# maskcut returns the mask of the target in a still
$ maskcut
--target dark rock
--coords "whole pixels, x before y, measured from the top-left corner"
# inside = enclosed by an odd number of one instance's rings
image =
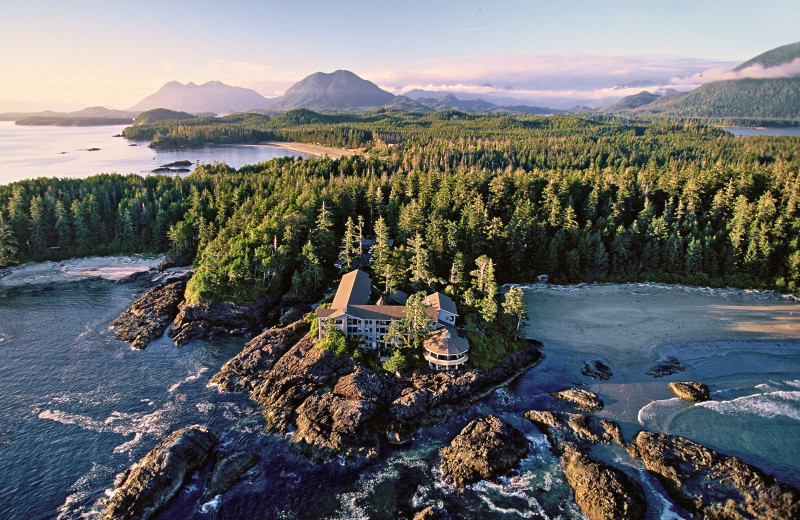
[[[574,403],[579,411],[592,411],[601,410],[604,406],[603,401],[594,393],[586,390],[574,388],[570,388],[558,392],[550,393],[554,397]]]
[[[229,302],[214,304],[206,302],[200,302],[180,305],[178,313],[169,332],[177,345],[183,345],[194,339],[212,336],[216,334],[226,334],[239,335],[263,329],[267,312],[273,302],[267,299],[241,304],[236,304]]]
[[[621,519],[636,520],[642,518],[647,508],[645,496],[640,486],[621,471],[575,450],[567,449],[562,456],[562,465],[568,482],[575,492],[575,500],[585,514],[592,520],[610,520]]]
[[[183,300],[187,279],[184,279],[160,285],[154,288],[138,299],[114,321],[114,325],[120,327],[116,335],[119,340],[130,342],[132,346],[138,349],[143,349],[153,340],[161,336],[178,313],[178,306]]]
[[[248,451],[235,451],[228,453],[221,453],[216,455],[214,464],[206,482],[206,489],[203,498],[204,502],[211,500],[215,496],[223,493],[229,489],[233,484],[237,482],[242,475],[255,465],[258,460],[258,456]]]
[[[351,399],[360,399],[372,401],[384,400],[387,395],[387,387],[382,378],[369,369],[359,366],[355,371],[339,379],[332,392]]]
[[[778,481],[736,458],[722,454],[682,437],[641,431],[633,440],[629,449],[631,455],[642,459],[646,468],[657,477],[674,500],[701,518],[720,519],[779,519],[800,518],[800,491]]]
[[[596,379],[605,380],[609,379],[613,374],[610,368],[599,360],[594,360],[588,363],[584,363],[584,366],[581,371],[582,375]]]
[[[260,383],[280,358],[307,333],[309,325],[300,321],[286,327],[270,329],[249,341],[241,352],[224,364],[218,373],[213,376],[211,381],[219,386],[221,390],[230,392],[235,391],[251,390]]]
[[[135,519],[145,520],[151,516],[174,496],[188,476],[204,466],[217,440],[216,434],[207,427],[194,425],[171,433],[142,459],[125,471],[116,484],[114,491],[108,501],[104,520]]]
[[[396,389],[394,401],[389,406],[386,436],[392,444],[403,444],[408,442],[412,436],[419,428],[439,423],[455,414],[462,412],[471,404],[487,395],[496,388],[507,383],[525,372],[544,358],[540,351],[541,343],[529,339],[528,347],[516,352],[488,371],[474,370],[461,373],[451,372],[440,372],[432,374],[424,374],[414,373],[395,380]]]
[[[583,448],[589,445],[600,443],[614,443],[624,446],[624,441],[622,437],[620,427],[614,422],[579,414],[531,410],[523,415],[536,425],[549,439],[556,453],[561,453],[570,446],[579,449]]]
[[[328,392],[318,391],[307,398],[297,410],[296,432],[293,438],[295,449],[305,454],[315,461],[320,462],[339,454],[349,458],[359,454],[369,458],[378,454],[378,435],[371,426],[371,422],[377,411],[377,405],[369,401],[347,398]]]
[[[460,489],[481,480],[491,480],[505,474],[518,465],[521,459],[527,456],[529,449],[527,440],[522,432],[491,414],[471,421],[453,440],[449,445],[441,450],[441,467],[443,478]]]
[[[670,382],[668,385],[675,395],[686,401],[693,402],[702,402],[710,400],[710,394],[709,387],[703,383],[695,382]]]
[[[667,375],[671,375],[679,371],[685,371],[685,368],[677,358],[673,356],[668,356],[666,359],[658,361],[652,366],[646,370],[646,374],[655,377],[662,377]]]
[[[279,323],[284,326],[297,321],[303,319],[304,315],[303,311],[296,307],[290,307],[281,315],[279,319]]]
[[[185,267],[191,265],[192,261],[179,255],[168,255],[158,266],[158,271],[162,272],[168,269],[180,267]]]

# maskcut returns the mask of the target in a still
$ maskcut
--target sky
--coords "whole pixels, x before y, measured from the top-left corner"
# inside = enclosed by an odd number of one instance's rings
[[[654,89],[688,89],[728,73],[733,66],[774,47],[800,41],[800,2],[796,0],[588,1],[473,1],[295,0],[291,1],[117,0],[55,2],[36,0],[0,0],[0,110],[8,110],[10,100],[33,109],[71,109],[100,105],[124,110],[170,81],[203,83],[214,80],[255,90],[268,98],[282,94],[291,84],[314,72],[348,69],[398,95],[414,88],[506,96],[535,101],[589,99],[632,93],[649,84]]]

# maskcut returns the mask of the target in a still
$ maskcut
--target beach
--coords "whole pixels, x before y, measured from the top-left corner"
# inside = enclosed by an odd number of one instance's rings
[[[659,347],[689,342],[732,341],[783,341],[800,339],[800,304],[796,297],[780,295],[770,291],[763,292],[734,289],[712,289],[697,287],[641,283],[614,285],[580,285],[568,286],[536,285],[525,287],[529,316],[526,334],[547,344],[568,345],[574,351],[600,355],[620,366],[636,365],[652,361]]]
[[[338,159],[342,157],[354,155],[360,153],[362,149],[348,149],[331,147],[307,143],[293,142],[276,142],[267,142],[254,145],[245,145],[247,146],[280,148],[293,151],[305,153],[314,156],[327,156],[333,159]]]

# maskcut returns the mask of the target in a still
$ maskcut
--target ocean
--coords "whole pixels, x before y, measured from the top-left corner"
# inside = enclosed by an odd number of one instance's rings
[[[565,344],[545,343],[543,363],[446,424],[422,430],[408,450],[384,449],[378,459],[350,467],[337,459],[318,466],[291,451],[290,435],[265,434],[259,407],[244,394],[221,393],[208,383],[224,362],[240,350],[245,339],[198,340],[177,349],[165,336],[141,352],[113,338],[113,320],[152,284],[146,278],[126,279],[114,268],[107,277],[103,264],[153,265],[157,259],[116,257],[22,266],[0,273],[0,441],[0,519],[98,519],[116,475],[141,458],[170,432],[193,423],[207,424],[219,432],[225,448],[252,450],[261,460],[228,493],[201,504],[202,483],[195,476],[158,518],[288,518],[391,518],[435,503],[461,518],[582,518],[547,439],[521,415],[530,408],[566,409],[547,393],[576,383],[598,392],[608,405],[599,415],[619,419],[627,439],[639,428],[680,434],[741,458],[796,486],[800,484],[800,456],[796,434],[800,425],[800,345],[796,342],[710,342],[663,345],[652,356],[676,355],[685,363],[687,371],[657,380],[644,375],[645,365],[621,368],[601,352],[590,356]],[[533,448],[518,471],[496,483],[481,482],[460,493],[441,481],[437,454],[471,419],[492,412],[524,431]],[[689,518],[668,500],[659,484],[620,449],[603,447],[607,455],[642,478],[651,508],[648,519]],[[711,386],[714,402],[701,404],[677,403],[664,388],[667,380],[698,378]],[[589,380],[579,372],[588,359],[605,359],[615,373],[608,381]]]
[[[234,168],[286,156],[305,157],[306,154],[276,147],[237,145],[211,145],[183,150],[154,150],[148,147],[149,142],[131,141],[118,136],[126,126],[74,127],[36,126],[18,126],[8,121],[0,121],[0,184],[7,184],[15,181],[40,177],[82,178],[101,173],[135,174],[146,175],[161,166],[178,161],[188,161],[192,164],[223,162]]]

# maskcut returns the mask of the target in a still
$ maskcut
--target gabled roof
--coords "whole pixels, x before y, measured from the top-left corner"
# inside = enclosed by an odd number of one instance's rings
[[[358,270],[354,270],[344,275],[341,280],[333,301],[331,307],[333,309],[342,309],[350,305],[365,305],[369,303],[371,288],[371,279],[364,271]]]
[[[457,315],[457,308],[453,300],[446,295],[438,292],[436,292],[426,297],[426,305],[432,306],[438,310],[441,309],[452,314]]]

